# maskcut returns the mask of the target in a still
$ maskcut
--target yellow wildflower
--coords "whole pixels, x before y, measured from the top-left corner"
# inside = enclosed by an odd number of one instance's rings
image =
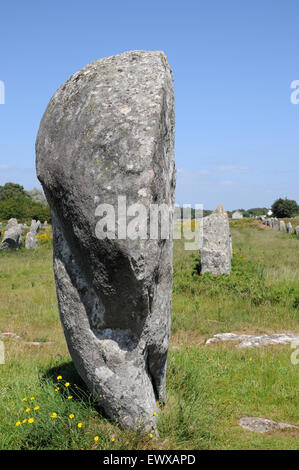
[[[55,390],[55,392],[59,391],[60,389],[60,387],[57,387]]]
[[[51,415],[51,418],[56,418],[57,417],[57,413],[55,412],[54,411]]]
[[[32,402],[35,398],[36,397],[31,397],[30,399]]]
[[[18,427],[21,423],[20,421],[17,421],[15,425],[16,426]]]
[[[95,436],[94,439],[94,441],[98,441],[99,440],[99,436]]]
[[[26,411],[26,413],[30,411],[30,408],[26,408],[25,413]]]
[[[35,410],[39,410],[41,408],[39,406],[35,406],[34,409]]]
[[[115,440],[114,436],[111,440],[113,443]]]
[[[153,437],[153,434],[149,434],[149,436],[152,440]]]
[[[158,414],[155,412],[154,411],[153,416],[156,416]]]
[[[62,376],[60,374],[58,377],[57,375],[57,380],[61,380],[62,378]]]
[[[71,399],[73,398],[73,396],[69,396],[66,398]]]
[[[73,419],[74,418],[74,414],[72,412],[69,416],[70,419]]]
[[[68,382],[66,382],[65,385],[65,387],[69,387],[70,383]]]
[[[23,402],[27,401],[27,398],[23,398],[22,400]]]
[[[30,418],[29,420],[28,418],[28,423],[30,424],[34,422],[34,418]]]
[[[27,419],[25,419],[21,422],[24,423],[28,422],[27,421]]]
[[[82,427],[82,423],[80,423],[82,422],[78,423],[77,427],[78,425],[78,428],[80,428]]]

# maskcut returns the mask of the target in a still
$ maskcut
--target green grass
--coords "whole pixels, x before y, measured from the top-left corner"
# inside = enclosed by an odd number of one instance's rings
[[[291,346],[239,350],[232,343],[204,346],[204,340],[217,332],[254,332],[258,333],[288,331],[299,332],[299,294],[298,290],[299,268],[299,239],[286,234],[264,228],[258,223],[248,221],[232,222],[234,254],[232,276],[198,275],[199,256],[197,252],[184,251],[183,241],[175,241],[174,260],[173,306],[172,334],[167,373],[167,403],[160,413],[158,424],[160,437],[157,441],[139,432],[124,431],[103,416],[75,371],[66,346],[58,312],[52,266],[52,253],[47,236],[40,240],[42,246],[36,251],[0,252],[0,332],[10,331],[19,335],[23,341],[5,340],[5,364],[0,366],[0,449],[299,449],[298,432],[289,430],[262,435],[244,431],[237,425],[240,416],[259,416],[298,425],[299,387],[298,366],[291,364]],[[39,341],[46,344],[34,346],[22,342]],[[21,421],[34,417],[34,422],[30,424]],[[63,378],[56,392],[59,374]],[[66,380],[71,383],[70,387],[65,387]],[[50,418],[55,411],[57,418]],[[16,427],[18,419],[22,424]],[[100,436],[96,443],[94,436]]]

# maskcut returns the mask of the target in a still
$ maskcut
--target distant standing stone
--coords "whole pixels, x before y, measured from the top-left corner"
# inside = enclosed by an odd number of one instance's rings
[[[2,241],[0,245],[0,249],[18,249],[21,247],[22,243],[22,229],[21,225],[18,224],[13,226],[4,232],[4,236]]]
[[[18,222],[16,218],[13,218],[9,219],[6,228],[5,226],[5,231],[9,230],[10,228],[18,226]]]
[[[294,231],[296,235],[299,235],[299,226],[296,226]]]
[[[39,220],[35,221],[37,220],[32,220],[30,228],[30,232],[35,233],[33,234],[38,234],[40,230],[41,226],[41,222]]]
[[[292,232],[293,234],[293,228],[291,223],[289,222],[287,225],[287,233],[291,234]]]
[[[203,242],[200,255],[201,259],[201,274],[208,272],[215,274],[230,274],[231,270],[232,247],[228,216],[222,205],[219,205],[211,215],[203,218]]]
[[[285,222],[281,220],[279,225],[279,229],[280,231],[284,231],[285,233],[286,229]]]
[[[26,236],[25,244],[25,248],[28,249],[37,249],[38,247],[38,242],[36,237],[34,233],[30,231],[29,231]]]
[[[273,220],[273,228],[278,229],[279,227],[279,223],[277,219],[275,217]]]

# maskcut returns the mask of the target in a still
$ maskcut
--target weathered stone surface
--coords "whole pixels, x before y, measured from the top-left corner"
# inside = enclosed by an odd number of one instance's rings
[[[295,234],[298,235],[299,235],[299,226],[296,226],[294,230]]]
[[[291,223],[289,222],[287,225],[286,230],[287,228],[287,233],[291,234],[292,232],[293,234],[293,228]]]
[[[273,228],[277,229],[278,231],[279,227],[279,222],[277,218],[274,218],[273,221]]]
[[[16,218],[13,218],[9,219],[7,224],[5,228],[5,232],[6,231],[13,227],[18,226],[18,222]]]
[[[97,220],[95,209],[99,203],[109,203],[115,208],[117,224],[120,220],[117,210],[119,195],[127,196],[127,206],[139,202],[148,208],[151,203],[174,206],[175,169],[173,158],[174,136],[174,105],[172,75],[165,56],[162,52],[133,51],[93,62],[75,74],[59,89],[51,100],[41,122],[36,144],[37,158],[37,173],[51,208],[54,240],[54,269],[60,313],[68,346],[76,368],[96,398],[103,395],[99,402],[108,416],[126,427],[135,428],[141,424],[146,430],[155,428],[156,399],[165,400],[165,376],[170,330],[172,270],[172,233],[169,240],[98,239],[95,232]],[[170,230],[172,231],[172,216],[170,216]]]
[[[216,334],[211,338],[206,341],[206,345],[214,343],[230,341],[234,341],[238,342],[237,346],[238,348],[255,347],[269,346],[278,345],[282,345],[290,343],[294,341],[299,341],[299,334],[280,333],[267,335],[268,334],[260,335],[249,335],[245,334],[239,335],[232,333],[219,333],[221,334]]]
[[[38,247],[38,242],[36,237],[34,233],[30,231],[29,231],[26,236],[25,244],[25,248],[28,249],[37,249]]]
[[[208,272],[215,274],[230,274],[231,270],[232,242],[230,233],[228,216],[222,205],[219,205],[211,215],[203,218],[203,242],[200,254],[201,258],[201,274]]]
[[[4,236],[2,241],[0,245],[0,249],[18,249],[21,247],[22,243],[22,229],[21,225],[17,224],[18,225],[14,225],[10,228],[4,232]]]
[[[34,234],[38,234],[40,230],[41,226],[41,222],[39,220],[35,221],[37,220],[32,220],[30,228],[30,232],[32,232]]]
[[[279,224],[279,230],[282,231],[286,231],[286,229],[285,222],[281,220]]]
[[[262,433],[273,431],[278,431],[286,429],[299,429],[299,427],[287,423],[277,422],[265,418],[255,417],[241,417],[238,422],[241,427],[246,430],[255,432]]]

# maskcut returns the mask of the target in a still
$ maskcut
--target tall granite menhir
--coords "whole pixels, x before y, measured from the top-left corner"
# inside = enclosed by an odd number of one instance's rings
[[[174,103],[172,74],[163,52],[132,51],[95,61],[73,75],[53,96],[42,119],[36,143],[37,173],[51,208],[54,234],[54,269],[60,314],[69,350],[77,370],[107,415],[125,427],[134,428],[141,426],[147,431],[155,429],[157,408],[156,400],[165,401],[165,377],[171,318],[172,252],[172,232],[169,240],[128,239],[98,239],[94,230],[99,219],[95,214],[96,207],[102,203],[114,205],[116,216],[116,227],[118,227],[118,196],[126,196],[127,206],[140,202],[147,208],[152,204],[167,204],[170,208],[170,225],[174,203],[175,174],[174,155]]]

